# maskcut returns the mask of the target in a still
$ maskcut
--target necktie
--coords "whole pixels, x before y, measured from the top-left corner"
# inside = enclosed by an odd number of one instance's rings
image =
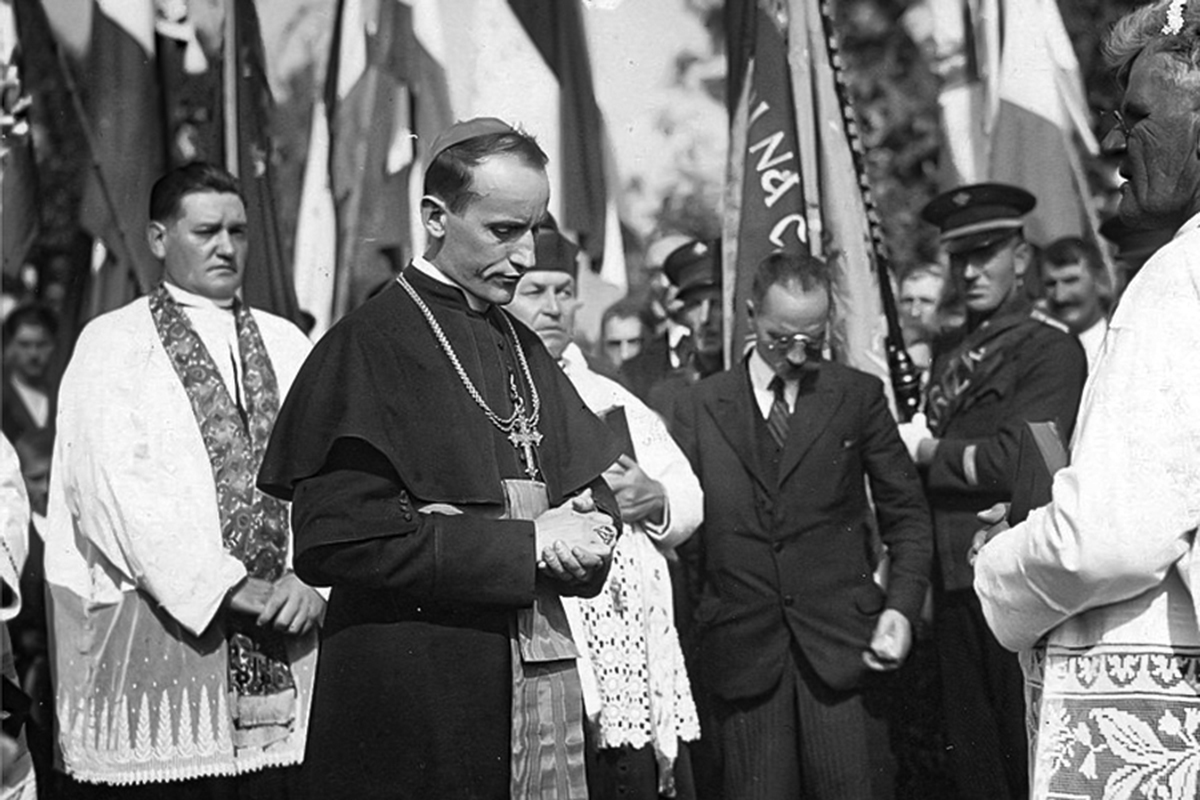
[[[780,448],[783,448],[788,436],[790,415],[784,391],[785,383],[778,375],[771,379],[769,386],[773,393],[774,397],[767,420],[767,425],[770,433]]]

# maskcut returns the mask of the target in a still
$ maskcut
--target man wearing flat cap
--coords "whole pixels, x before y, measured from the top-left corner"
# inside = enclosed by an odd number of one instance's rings
[[[1062,324],[1030,308],[1021,285],[1032,264],[1031,248],[1023,238],[1022,222],[1037,200],[1025,190],[1004,184],[987,183],[960,187],[937,196],[923,208],[922,218],[939,228],[941,244],[948,256],[955,288],[963,298],[968,317],[963,329],[937,341],[927,400],[928,428],[918,422],[900,426],[909,451],[922,470],[934,523],[937,565],[934,570],[935,638],[942,672],[945,728],[953,776],[961,797],[995,800],[1027,796],[1023,679],[1015,656],[1001,648],[989,631],[972,588],[973,574],[967,558],[977,523],[976,512],[1012,498],[1013,478],[1022,432],[1028,422],[1054,422],[1064,442],[1069,440],[1086,374],[1086,358],[1081,346]]]
[[[596,594],[605,580],[619,523],[618,505],[600,474],[619,457],[620,443],[585,405],[535,335],[498,307],[511,301],[521,275],[535,263],[534,236],[549,199],[545,154],[531,137],[494,118],[458,122],[433,142],[420,210],[429,246],[390,286],[344,319],[323,337],[301,371],[282,410],[258,480],[265,491],[292,499],[297,571],[314,585],[331,587],[314,697],[305,782],[314,797],[461,797],[574,798],[586,796],[582,690],[560,596]]]
[[[675,292],[675,305],[665,347],[648,346],[642,354],[623,365],[622,374],[630,388],[653,408],[666,417],[677,393],[701,378],[723,369],[720,241],[689,240],[672,250],[663,261],[662,270]]]

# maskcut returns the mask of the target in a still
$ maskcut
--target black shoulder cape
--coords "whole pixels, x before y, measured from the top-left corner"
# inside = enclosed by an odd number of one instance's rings
[[[392,286],[340,321],[319,341],[301,369],[279,413],[257,481],[262,491],[290,500],[297,483],[320,472],[335,442],[343,437],[363,440],[386,457],[409,492],[424,501],[460,504],[499,504],[504,501],[500,478],[506,476],[498,459],[496,430],[463,385],[420,310],[404,290]],[[621,446],[602,421],[592,414],[534,333],[519,323],[513,324],[541,397],[539,462],[552,505],[586,486],[617,459]],[[469,343],[469,310],[460,290],[443,286],[410,267],[405,275],[431,308],[470,376],[481,375],[480,353]],[[491,307],[485,314],[507,313]]]

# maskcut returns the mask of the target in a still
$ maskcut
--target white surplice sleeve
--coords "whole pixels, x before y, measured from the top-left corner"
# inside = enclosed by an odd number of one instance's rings
[[[663,485],[666,497],[662,525],[644,524],[647,535],[663,550],[674,548],[686,541],[701,523],[703,516],[703,493],[698,479],[685,455],[671,436],[662,418],[630,392],[616,385],[620,401],[625,409],[631,437],[638,455],[639,464],[650,477]]]
[[[1055,477],[1051,505],[1033,511],[1024,523],[1000,534],[984,547],[975,565],[975,586],[988,622],[1003,645],[1014,650],[1029,648],[1043,635],[1079,612],[1138,596],[1162,583],[1172,568],[1178,568],[1196,600],[1199,587],[1187,573],[1196,570],[1195,531],[1200,515],[1200,231],[1177,237],[1143,268],[1124,296],[1113,319],[1096,372],[1087,384],[1072,449],[1072,463]]]
[[[160,344],[144,301],[96,319],[82,334],[61,384],[48,522],[46,566],[48,582],[67,587],[89,603],[117,603],[122,593],[137,588],[149,594],[178,622],[197,635],[206,628],[220,608],[227,592],[245,577],[245,567],[223,547],[211,466],[187,397]]]

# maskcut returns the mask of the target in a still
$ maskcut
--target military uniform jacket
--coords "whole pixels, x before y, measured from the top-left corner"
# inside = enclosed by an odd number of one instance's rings
[[[1065,443],[1071,436],[1086,374],[1086,356],[1078,340],[1048,318],[1021,308],[999,313],[959,339],[939,342],[929,384],[927,405],[931,431],[940,442],[924,476],[933,517],[940,577],[945,590],[969,589],[974,576],[966,558],[975,532],[981,527],[975,514],[998,502],[1010,502],[1021,431],[1026,422],[1055,421]]]

